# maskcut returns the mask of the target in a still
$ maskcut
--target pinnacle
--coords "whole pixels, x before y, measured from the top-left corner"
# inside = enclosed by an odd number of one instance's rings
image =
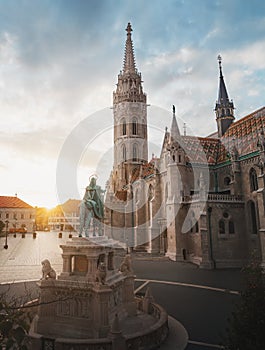
[[[127,38],[125,46],[124,62],[123,71],[125,73],[135,73],[136,71],[135,63],[134,50],[132,41],[131,36],[132,28],[130,23],[129,22],[126,29],[127,33]]]

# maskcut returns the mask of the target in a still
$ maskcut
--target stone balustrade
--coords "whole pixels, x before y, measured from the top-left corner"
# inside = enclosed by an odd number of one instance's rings
[[[243,195],[239,195],[225,194],[209,194],[208,197],[208,201],[217,201],[236,202],[242,202],[244,198]]]
[[[212,201],[221,202],[219,201],[225,202],[241,202],[244,200],[244,196],[242,195],[223,194],[216,193],[214,194],[208,194],[208,201]],[[185,203],[189,203],[202,200],[202,199],[200,196],[200,194],[196,194],[192,195],[182,196],[182,202]]]

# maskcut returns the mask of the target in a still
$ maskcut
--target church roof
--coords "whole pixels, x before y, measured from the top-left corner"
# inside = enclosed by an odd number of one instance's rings
[[[215,164],[217,159],[220,145],[220,141],[218,139],[206,137],[184,136],[184,150],[189,162],[198,163],[202,163]]]
[[[224,148],[229,151],[234,145],[238,152],[239,156],[245,155],[253,152],[258,150],[257,144],[261,133],[265,126],[265,107],[263,107],[233,123],[228,129],[221,139],[222,144],[226,147]],[[219,161],[223,160],[220,157]]]
[[[22,208],[33,209],[33,207],[28,204],[17,197],[15,196],[0,196],[0,208]]]

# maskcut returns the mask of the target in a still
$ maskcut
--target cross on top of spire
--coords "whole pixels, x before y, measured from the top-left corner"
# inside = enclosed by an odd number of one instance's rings
[[[219,54],[217,58],[218,60],[220,73],[220,77],[222,77],[222,67],[221,62],[222,64],[222,58],[220,54]]]
[[[127,33],[127,38],[125,47],[124,64],[123,69],[124,73],[135,73],[136,71],[134,53],[133,44],[131,38],[131,32],[133,31],[131,26],[130,22],[129,22],[126,29]]]
[[[130,35],[133,30],[132,29],[130,22],[129,22],[126,29],[127,33],[127,35]]]

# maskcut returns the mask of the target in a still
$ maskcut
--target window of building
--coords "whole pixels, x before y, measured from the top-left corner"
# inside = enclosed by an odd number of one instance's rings
[[[126,135],[126,122],[124,118],[122,121],[122,135]]]
[[[24,219],[24,214],[21,214],[21,219]]]
[[[224,180],[224,184],[225,186],[229,186],[230,182],[231,182],[230,177],[225,177]]]
[[[255,205],[253,201],[249,201],[248,204],[248,208],[250,220],[251,227],[250,227],[252,235],[253,234],[257,234],[258,228],[257,223],[256,210]]]
[[[229,234],[234,234],[235,232],[234,222],[231,220],[230,219],[228,227],[229,229]]]
[[[137,120],[135,117],[132,122],[132,133],[133,135],[137,135]]]
[[[126,148],[123,144],[122,149],[122,153],[123,161],[126,161]]]
[[[137,144],[134,144],[133,147],[133,161],[137,161],[138,157],[138,148]]]
[[[250,171],[249,175],[250,179],[250,188],[251,192],[259,190],[258,189],[258,182],[256,170],[253,168],[251,168]]]
[[[222,220],[220,220],[219,223],[219,234],[225,234],[225,222]]]
[[[6,213],[6,219],[10,218],[9,217],[9,213]]]

